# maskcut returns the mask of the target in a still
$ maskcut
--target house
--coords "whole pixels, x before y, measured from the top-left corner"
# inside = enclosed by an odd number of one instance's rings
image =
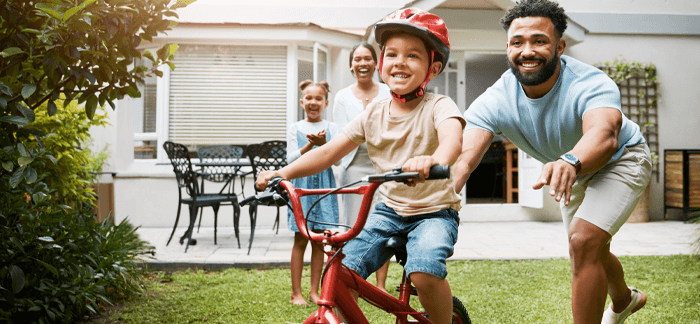
[[[109,113],[112,127],[94,132],[96,148],[107,146],[111,152],[108,169],[116,172],[115,178],[103,180],[114,182],[115,213],[117,220],[127,217],[135,224],[143,226],[171,226],[177,209],[177,190],[172,170],[161,144],[168,139],[190,145],[221,144],[246,144],[275,139],[285,139],[286,126],[304,116],[299,104],[297,84],[304,79],[327,80],[336,91],[354,82],[348,67],[349,49],[359,41],[373,42],[372,25],[394,10],[405,7],[417,7],[436,13],[446,21],[452,45],[450,61],[444,72],[428,85],[429,91],[451,96],[462,111],[507,69],[505,54],[506,34],[498,22],[513,0],[417,0],[294,1],[272,0],[254,4],[248,1],[200,0],[178,11],[180,24],[142,49],[157,48],[164,43],[178,43],[179,49],[175,56],[175,71],[163,68],[164,76],[147,80],[142,89],[143,98],[119,100],[116,111]],[[700,91],[696,91],[700,68],[695,62],[700,51],[700,4],[690,1],[657,2],[652,0],[586,1],[560,0],[571,17],[565,38],[568,45],[566,54],[591,64],[613,60],[621,56],[630,61],[651,62],[657,65],[661,99],[658,109],[658,154],[669,148],[700,148],[700,139],[692,129],[700,120]],[[560,221],[558,203],[540,191],[531,190],[529,184],[537,178],[541,164],[520,153],[517,162],[518,203],[507,203],[501,168],[485,167],[482,179],[474,176],[471,182],[488,189],[468,189],[460,216],[463,221]],[[662,173],[659,181],[651,180],[650,219],[664,219]],[[262,208],[258,226],[272,226],[274,209]],[[203,223],[211,226],[213,217],[207,217],[206,210]],[[253,179],[249,179],[246,192],[252,194]],[[241,227],[248,226],[244,210]],[[333,119],[330,106],[326,118]],[[227,217],[222,216],[222,226],[226,225]],[[510,181],[505,187],[514,186],[516,181]]]

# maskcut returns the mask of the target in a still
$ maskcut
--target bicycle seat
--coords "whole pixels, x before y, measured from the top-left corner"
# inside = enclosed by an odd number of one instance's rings
[[[396,257],[397,262],[404,267],[407,260],[407,254],[406,247],[407,239],[403,237],[399,236],[391,236],[384,246],[392,252]]]

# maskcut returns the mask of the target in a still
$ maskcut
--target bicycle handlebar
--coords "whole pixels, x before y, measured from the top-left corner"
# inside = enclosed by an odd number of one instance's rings
[[[240,206],[244,206],[254,201],[255,201],[262,205],[269,206],[280,206],[278,207],[286,206],[289,200],[289,196],[287,192],[282,188],[281,188],[280,184],[284,179],[280,177],[274,177],[268,182],[266,190],[262,193],[258,195],[249,196],[243,200],[239,203]]]
[[[419,172],[403,172],[401,168],[399,167],[393,169],[390,173],[375,175],[371,175],[364,178],[362,180],[370,183],[377,182],[381,183],[389,181],[395,181],[400,182],[407,183],[409,179],[419,179]],[[431,180],[446,179],[450,177],[450,169],[449,165],[434,165],[430,168],[428,176],[425,180]]]
[[[304,189],[296,188],[289,182],[280,177],[274,177],[268,182],[266,190],[261,194],[248,197],[240,202],[240,206],[244,206],[254,201],[264,206],[285,206],[291,200],[296,223],[299,229],[306,228],[306,222],[299,198],[308,195],[324,195],[334,190],[334,194],[363,194],[364,197],[357,220],[352,229],[345,233],[330,237],[311,232],[300,231],[307,239],[318,242],[326,240],[327,243],[334,244],[348,241],[358,235],[363,227],[368,215],[372,198],[377,188],[384,182],[393,181],[408,183],[410,179],[419,180],[419,172],[403,172],[401,167],[396,167],[390,173],[366,176],[361,180],[370,184],[350,189]],[[450,165],[433,165],[426,180],[448,179],[450,175]]]

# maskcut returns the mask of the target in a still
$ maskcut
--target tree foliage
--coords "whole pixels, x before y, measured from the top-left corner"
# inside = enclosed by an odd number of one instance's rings
[[[173,67],[171,60],[178,45],[166,44],[154,54],[147,51],[141,53],[137,48],[143,41],[150,41],[160,33],[169,30],[177,16],[174,10],[179,6],[175,1],[167,0],[41,0],[37,1],[5,0],[0,2],[1,17],[0,24],[0,147],[14,143],[16,139],[11,134],[24,138],[27,134],[20,129],[34,120],[33,110],[46,101],[49,115],[54,115],[58,108],[56,102],[63,93],[66,105],[74,99],[84,106],[88,118],[92,118],[98,106],[108,104],[114,109],[114,100],[130,97],[141,97],[136,84],[151,74],[162,75],[156,68],[164,63]],[[134,59],[147,58],[153,61],[153,68],[149,69],[144,66],[133,66]]]
[[[125,222],[116,225],[109,221],[97,225],[92,209],[93,197],[89,173],[104,160],[83,149],[89,139],[89,127],[104,124],[103,117],[95,114],[97,109],[127,96],[140,97],[137,85],[150,75],[162,75],[157,69],[162,64],[170,64],[178,45],[166,44],[155,53],[141,52],[138,46],[174,26],[175,10],[179,5],[174,0],[0,0],[0,237],[0,323],[73,323],[85,314],[99,311],[98,306],[110,302],[113,296],[129,295],[140,291],[139,270],[134,262],[136,258],[151,250],[135,233],[133,226]],[[153,69],[134,63],[143,58],[151,59]]]

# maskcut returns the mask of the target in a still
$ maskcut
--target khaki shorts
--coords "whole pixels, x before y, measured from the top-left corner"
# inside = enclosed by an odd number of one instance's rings
[[[609,235],[614,235],[630,216],[650,180],[652,164],[650,151],[645,142],[625,148],[621,157],[617,160],[609,163],[597,172],[579,176],[573,186],[569,205],[565,207],[563,198],[560,203],[564,223],[568,233],[572,219],[576,217],[587,221],[606,231]]]

